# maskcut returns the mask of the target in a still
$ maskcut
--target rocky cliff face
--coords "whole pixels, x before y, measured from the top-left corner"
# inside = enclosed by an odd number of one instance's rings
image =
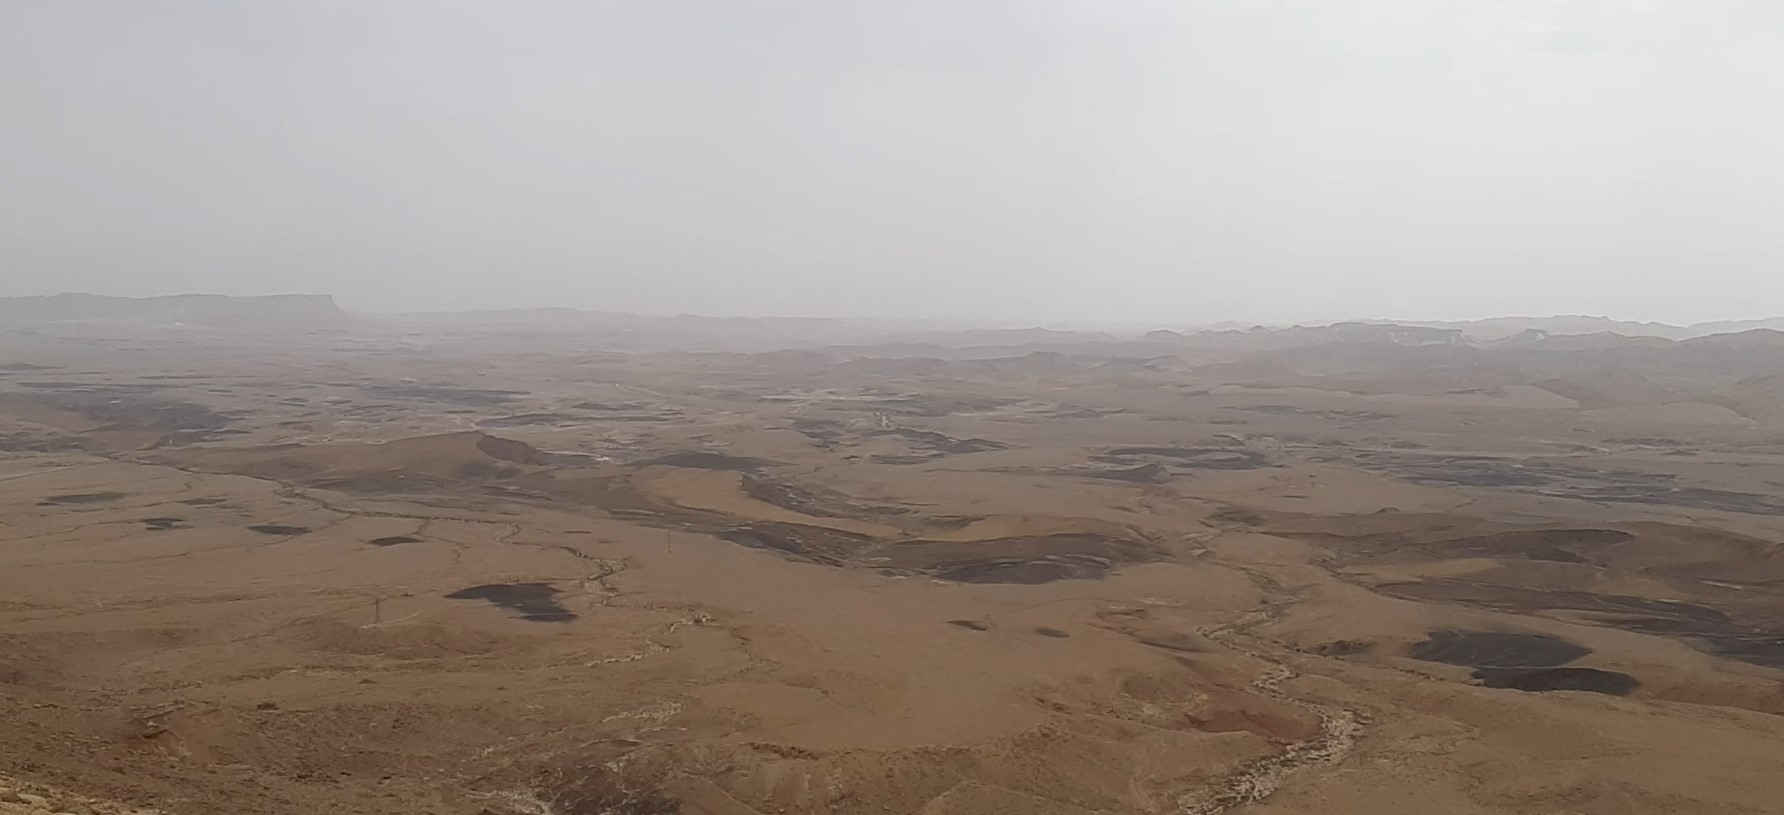
[[[100,322],[166,326],[179,325],[256,330],[309,330],[343,328],[352,321],[328,295],[283,295],[252,297],[236,297],[217,295],[180,295],[144,298],[134,298],[81,294],[60,294],[51,296],[0,298],[0,326],[13,327],[65,323]]]

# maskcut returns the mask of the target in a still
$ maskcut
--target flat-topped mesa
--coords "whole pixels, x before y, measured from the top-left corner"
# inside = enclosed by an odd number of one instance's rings
[[[340,309],[329,295],[299,294],[241,297],[204,294],[192,294],[139,298],[67,293],[58,295],[0,298],[0,326],[36,326],[63,323],[117,323],[162,326],[182,325],[257,331],[338,329],[350,325],[353,319]]]

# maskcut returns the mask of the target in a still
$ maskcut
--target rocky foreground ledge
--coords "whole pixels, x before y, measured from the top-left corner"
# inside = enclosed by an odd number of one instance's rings
[[[0,774],[0,815],[163,815],[160,810],[133,807],[53,790],[37,785],[25,784]]]

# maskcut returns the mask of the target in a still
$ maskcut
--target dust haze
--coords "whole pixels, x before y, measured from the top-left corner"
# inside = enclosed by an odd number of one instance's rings
[[[11,126],[0,131],[5,294],[333,293],[348,310],[391,312],[556,305],[599,310],[728,316],[934,317],[1026,322],[1275,323],[1362,318],[1449,319],[1567,312],[1677,322],[1763,317],[1781,310],[1784,200],[1784,8],[1765,0],[1517,0],[1487,4],[1420,0],[941,3],[289,3],[266,9],[202,2],[9,3],[0,30],[0,98]]]
[[[0,3],[0,421],[0,815],[1674,815],[1773,815],[1784,794],[1784,275],[1780,275],[1780,5],[1755,2],[1230,2],[1195,3]]]
[[[662,317],[556,308],[394,315],[346,312],[326,295],[119,297],[60,295],[0,299],[0,764],[0,812],[296,815],[321,811],[514,815],[829,813],[1233,815],[1768,813],[1776,810],[1784,723],[1784,319],[1679,325],[1569,317],[1144,331],[1008,329],[838,319]]]

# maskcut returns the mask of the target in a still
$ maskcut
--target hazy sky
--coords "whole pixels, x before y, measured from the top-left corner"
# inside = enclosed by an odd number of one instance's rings
[[[1509,313],[1587,313],[1678,322],[1784,314],[1784,2],[1776,0],[630,0],[177,2],[173,0],[0,0],[0,295],[85,291],[114,294],[327,292],[360,311],[553,305],[643,312],[1206,322],[1362,317],[1460,318]]]

